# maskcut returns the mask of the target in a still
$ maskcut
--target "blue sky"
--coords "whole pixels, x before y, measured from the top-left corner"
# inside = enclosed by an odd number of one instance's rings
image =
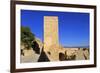
[[[41,11],[25,10],[21,10],[21,24],[22,26],[26,26],[30,28],[33,34],[34,32],[35,36],[39,38],[43,41],[43,25],[44,21],[43,23],[44,16],[58,16],[59,34],[59,43],[64,46],[72,47],[81,46],[89,46],[89,23],[90,25],[89,20],[89,13],[85,13],[73,12],[61,12],[45,11]]]

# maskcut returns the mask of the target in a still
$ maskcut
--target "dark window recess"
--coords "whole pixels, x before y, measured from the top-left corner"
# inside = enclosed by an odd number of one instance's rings
[[[50,54],[52,53],[48,52],[49,55],[52,55]]]

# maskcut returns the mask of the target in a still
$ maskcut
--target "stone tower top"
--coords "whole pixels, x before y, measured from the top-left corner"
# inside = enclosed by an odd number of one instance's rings
[[[58,45],[59,44],[58,37],[58,16],[44,16],[44,45],[45,43],[44,48],[47,49],[47,47],[54,45]]]

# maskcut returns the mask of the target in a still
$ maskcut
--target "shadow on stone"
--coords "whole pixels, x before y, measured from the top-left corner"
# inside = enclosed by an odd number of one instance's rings
[[[38,62],[46,62],[50,61],[46,54],[43,50],[43,47],[40,55],[40,56],[38,60]]]
[[[32,47],[35,52],[35,53],[40,54],[40,50],[39,45],[36,41],[34,41]]]
[[[65,59],[65,54],[61,53],[59,53],[59,59],[60,61],[64,61]]]

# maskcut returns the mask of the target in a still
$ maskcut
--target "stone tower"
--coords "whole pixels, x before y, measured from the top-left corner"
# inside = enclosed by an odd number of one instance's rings
[[[44,48],[47,49],[49,48],[47,47],[54,45],[58,45],[59,44],[58,41],[59,43],[58,38],[58,17],[56,16],[44,16],[44,45],[45,43]]]
[[[59,41],[58,32],[58,16],[44,16],[44,50],[46,54],[50,61],[58,61],[59,59],[59,43],[58,39]]]

